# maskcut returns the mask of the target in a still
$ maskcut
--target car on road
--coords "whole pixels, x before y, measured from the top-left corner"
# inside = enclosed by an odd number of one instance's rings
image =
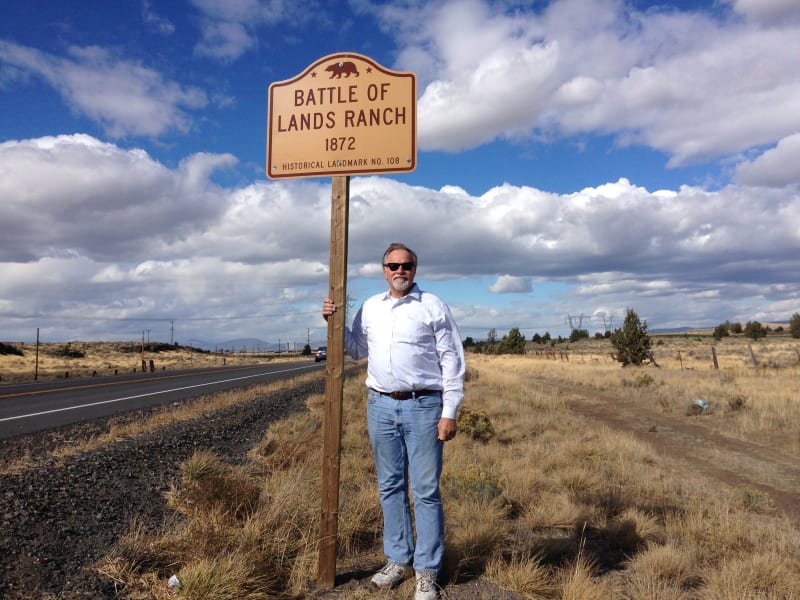
[[[315,358],[315,362],[319,362],[327,359],[327,346],[322,346],[314,350],[313,354]]]

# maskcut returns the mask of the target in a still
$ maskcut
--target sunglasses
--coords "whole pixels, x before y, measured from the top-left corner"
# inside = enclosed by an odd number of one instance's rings
[[[411,271],[416,265],[412,262],[396,263],[392,262],[390,263],[385,263],[383,266],[393,272],[398,270],[401,266],[405,271]]]

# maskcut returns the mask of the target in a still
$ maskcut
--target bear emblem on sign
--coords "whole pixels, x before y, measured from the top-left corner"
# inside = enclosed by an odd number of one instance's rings
[[[326,67],[325,71],[331,73],[330,78],[341,78],[343,74],[348,77],[352,74],[359,77],[359,73],[356,66],[353,62],[345,61],[339,61],[341,62],[334,63]]]

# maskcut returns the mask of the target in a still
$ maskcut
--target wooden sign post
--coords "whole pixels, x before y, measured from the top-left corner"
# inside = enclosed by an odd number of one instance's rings
[[[339,500],[339,481],[342,417],[344,348],[350,175],[409,172],[416,168],[416,79],[414,74],[388,70],[369,58],[355,53],[342,53],[327,56],[315,62],[294,78],[271,84],[269,90],[267,156],[267,175],[273,179],[332,176],[332,184],[329,295],[339,309],[328,320],[322,480],[322,504],[319,542],[318,587],[333,587],[335,581]]]
[[[318,576],[318,587],[333,587],[335,581],[338,522],[340,455],[342,419],[343,379],[346,285],[347,245],[349,210],[349,176],[335,176],[332,183],[331,235],[330,244],[329,296],[340,309],[328,318],[326,376],[326,396],[324,405],[322,475],[322,502],[319,541]]]

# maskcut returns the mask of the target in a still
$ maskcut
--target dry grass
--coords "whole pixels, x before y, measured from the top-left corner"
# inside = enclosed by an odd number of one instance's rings
[[[733,439],[745,434],[742,420],[762,440],[772,434],[798,437],[798,410],[783,391],[798,388],[798,368],[793,365],[756,369],[740,366],[728,373],[686,364],[657,357],[662,369],[623,369],[599,355],[555,361],[524,357],[470,356],[470,375],[459,437],[447,444],[443,485],[447,523],[446,582],[481,577],[525,598],[600,599],[800,599],[800,523],[774,511],[766,494],[746,486],[730,487],[689,471],[632,437],[573,414],[567,407],[576,390],[596,390],[621,399],[634,398],[685,418],[686,405],[697,395],[708,399],[714,408],[703,416],[704,425]],[[134,528],[100,564],[99,570],[133,598],[166,598],[165,579],[174,572],[186,584],[169,598],[270,598],[307,595],[315,584],[320,497],[322,396],[308,398],[309,411],[273,425],[246,465],[229,465],[212,456],[200,453],[184,464],[182,481],[167,496],[179,519],[164,531],[147,534]],[[371,566],[380,547],[380,516],[364,422],[365,396],[360,374],[345,381],[339,528],[340,564]],[[725,404],[732,390],[745,398],[745,408]],[[358,589],[352,597],[375,597]],[[643,372],[653,380],[636,384]]]
[[[189,347],[171,346],[164,344],[145,344],[143,351],[141,342],[78,342],[40,344],[37,363],[36,344],[3,343],[22,352],[23,356],[0,353],[0,383],[16,383],[37,381],[99,377],[142,372],[142,360],[148,372],[151,360],[155,371],[210,367],[250,365],[276,361],[292,360],[292,356],[253,352],[217,353],[200,351]],[[66,356],[71,352],[75,357]]]
[[[657,405],[664,414],[683,415],[692,410],[692,404],[699,399],[706,401],[708,408],[704,413],[703,425],[736,439],[756,441],[785,447],[792,452],[800,453],[800,437],[797,426],[800,421],[800,404],[796,400],[800,371],[800,340],[788,337],[772,336],[754,342],[740,336],[725,338],[718,342],[709,337],[691,336],[655,337],[654,356],[660,368],[622,369],[610,358],[611,346],[607,340],[589,340],[570,345],[568,359],[542,360],[537,376],[611,392],[623,399],[631,398]],[[712,345],[716,350],[719,369],[713,368]],[[756,357],[757,366],[753,364],[752,354]]]

